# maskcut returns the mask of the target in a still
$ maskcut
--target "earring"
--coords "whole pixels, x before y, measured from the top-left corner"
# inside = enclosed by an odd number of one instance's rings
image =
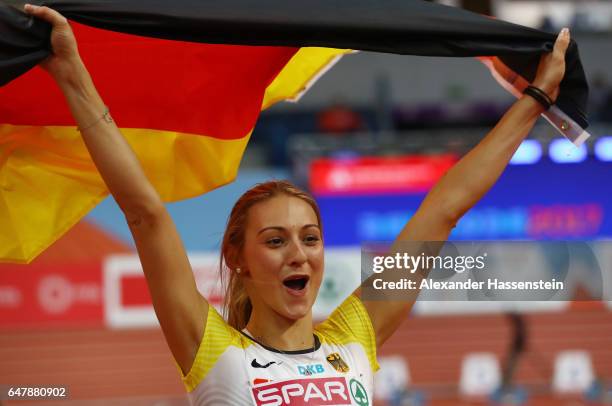
[[[242,268],[238,267],[237,266],[236,271],[239,275],[241,273],[241,269]]]

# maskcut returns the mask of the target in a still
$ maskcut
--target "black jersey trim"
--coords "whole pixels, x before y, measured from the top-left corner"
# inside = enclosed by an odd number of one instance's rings
[[[314,352],[318,350],[321,346],[321,342],[318,336],[314,332],[313,335],[315,342],[314,348],[310,348],[301,350],[283,351],[274,348],[266,345],[258,341],[243,331],[239,332],[244,335],[244,336],[256,343],[265,349],[269,351],[281,354],[294,355],[306,354]]]

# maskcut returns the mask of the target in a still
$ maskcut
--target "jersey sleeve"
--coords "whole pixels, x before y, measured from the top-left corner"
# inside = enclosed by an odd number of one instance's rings
[[[358,342],[363,348],[367,355],[372,371],[376,371],[380,368],[377,361],[376,348],[376,339],[371,320],[367,311],[361,300],[356,296],[351,294],[324,322],[317,326],[316,331],[323,335],[323,338],[339,344],[346,344],[350,342]]]
[[[228,347],[233,345],[243,348],[246,344],[241,334],[230,326],[226,322],[213,306],[209,306],[208,314],[205,326],[205,330],[195,358],[192,367],[188,373],[184,375],[179,365],[175,362],[187,391],[192,392],[196,387],[205,377]]]

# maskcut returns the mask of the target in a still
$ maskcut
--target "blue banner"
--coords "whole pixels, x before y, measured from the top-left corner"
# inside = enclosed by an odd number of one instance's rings
[[[450,240],[506,240],[527,239],[542,240],[557,239],[574,240],[612,237],[612,163],[599,161],[590,156],[585,162],[558,164],[544,158],[538,164],[509,166],[492,190],[462,218],[450,236]],[[417,209],[426,194],[387,194],[382,195],[336,196],[316,196],[322,212],[326,244],[343,246],[360,244],[365,241],[392,241]]]

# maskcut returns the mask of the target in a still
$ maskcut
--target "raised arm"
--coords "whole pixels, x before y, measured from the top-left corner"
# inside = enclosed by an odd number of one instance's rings
[[[521,143],[528,134],[544,109],[536,100],[529,96],[523,96],[509,110],[483,140],[450,169],[430,191],[415,214],[401,231],[391,252],[398,250],[397,243],[404,241],[445,241],[458,220],[486,194],[500,176]],[[417,298],[418,291],[414,290],[401,301],[363,301],[374,326],[378,346],[382,345],[397,328],[407,315]],[[542,57],[538,69],[533,85],[547,93],[555,101],[559,92],[559,85],[565,73],[565,54],[570,40],[569,31],[563,30],[557,38],[553,52]],[[361,297],[361,287],[353,293]],[[416,272],[414,278],[422,278],[422,273]],[[420,279],[415,279],[418,284]]]
[[[111,193],[124,214],[133,236],[144,271],[156,314],[173,355],[186,374],[190,369],[204,330],[204,321],[208,311],[208,304],[197,290],[195,280],[184,248],[174,224],[158,194],[145,175],[134,153],[111,118],[79,55],[75,38],[66,19],[52,9],[27,5],[25,11],[52,24],[51,44],[54,53],[40,65],[54,78],[64,95],[92,159]]]

